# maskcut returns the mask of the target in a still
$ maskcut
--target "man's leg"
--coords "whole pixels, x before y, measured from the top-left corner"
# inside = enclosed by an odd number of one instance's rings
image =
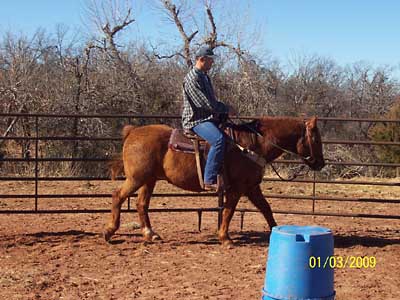
[[[217,176],[223,160],[225,147],[225,136],[217,126],[212,122],[207,121],[201,123],[193,128],[193,131],[198,135],[207,141],[211,146],[209,151],[205,168],[204,181],[205,184],[215,184],[217,181]]]

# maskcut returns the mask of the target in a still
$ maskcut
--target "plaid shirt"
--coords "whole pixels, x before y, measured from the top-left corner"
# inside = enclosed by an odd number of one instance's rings
[[[207,74],[194,67],[185,77],[183,85],[183,96],[184,100],[183,104],[182,125],[184,129],[190,129],[202,122],[209,120],[217,120],[217,115],[220,113],[228,113],[228,109],[226,105],[221,102],[217,101],[210,79]]]

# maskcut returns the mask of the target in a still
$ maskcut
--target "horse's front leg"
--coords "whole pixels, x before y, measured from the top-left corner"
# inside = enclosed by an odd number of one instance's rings
[[[240,198],[240,194],[237,192],[235,192],[230,191],[226,193],[226,202],[225,200],[222,216],[222,223],[218,233],[219,239],[222,245],[227,246],[233,245],[233,243],[229,236],[228,232],[229,228],[229,225],[232,218],[237,205]]]
[[[264,197],[261,190],[260,185],[258,185],[246,192],[246,195],[253,204],[260,210],[267,222],[271,230],[274,226],[278,226],[273,216],[272,211],[270,206]]]

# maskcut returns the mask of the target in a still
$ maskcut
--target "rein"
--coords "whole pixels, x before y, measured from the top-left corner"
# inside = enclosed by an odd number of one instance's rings
[[[300,175],[302,176],[307,174],[308,172],[308,171],[302,174],[300,172],[303,170],[304,166],[303,164],[297,173],[297,171],[290,177],[286,179],[282,177],[281,176],[276,169],[272,163],[269,163],[271,167],[277,176],[283,181],[292,181]]]

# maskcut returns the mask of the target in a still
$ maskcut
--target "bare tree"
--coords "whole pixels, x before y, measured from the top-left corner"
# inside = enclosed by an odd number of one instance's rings
[[[181,16],[186,7],[184,2],[180,2],[178,6],[170,0],[160,0],[166,11],[167,15],[171,21],[175,24],[180,34],[183,41],[183,48],[182,53],[178,52],[169,57],[176,55],[182,56],[185,60],[187,67],[192,67],[193,63],[191,55],[191,43],[195,37],[198,33],[198,29],[190,34],[186,33]]]
[[[214,1],[208,0],[204,0],[204,3],[210,29],[208,35],[206,35],[204,39],[204,43],[209,45],[212,49],[219,47],[225,47],[229,49],[238,56],[238,60],[240,62],[242,58],[245,53],[241,48],[239,40],[236,47],[226,41],[218,39],[217,27],[212,9],[212,2]]]
[[[229,34],[218,34],[217,25],[213,11],[214,1],[210,0],[206,0],[202,1],[203,6],[201,7],[196,3],[188,3],[188,1],[183,0],[179,1],[167,0],[158,0],[161,5],[162,6],[157,8],[166,13],[169,22],[175,25],[179,33],[183,43],[182,49],[170,55],[160,55],[155,52],[155,56],[162,59],[177,56],[184,58],[187,67],[191,67],[193,64],[193,49],[202,44],[207,44],[212,48],[225,47],[237,55],[239,61],[241,60],[246,51],[242,50],[239,40],[236,46],[232,43],[228,42],[228,40],[220,37],[225,36],[226,38]],[[201,20],[202,11],[206,13],[206,18],[201,22],[198,21]],[[195,24],[194,28],[190,34],[188,33],[191,23]],[[189,23],[188,19],[193,19],[193,21]],[[203,26],[200,25],[203,21]],[[199,29],[203,27],[204,30]]]
[[[117,66],[127,73],[132,80],[134,90],[138,99],[140,98],[141,79],[137,71],[131,62],[129,62],[118,47],[116,39],[117,35],[120,33],[135,21],[132,16],[132,9],[130,1],[109,0],[108,1],[90,0],[87,5],[86,10],[90,19],[97,29],[102,35],[100,39],[94,39],[97,43],[96,47],[101,50],[106,52],[111,60],[115,62]]]

